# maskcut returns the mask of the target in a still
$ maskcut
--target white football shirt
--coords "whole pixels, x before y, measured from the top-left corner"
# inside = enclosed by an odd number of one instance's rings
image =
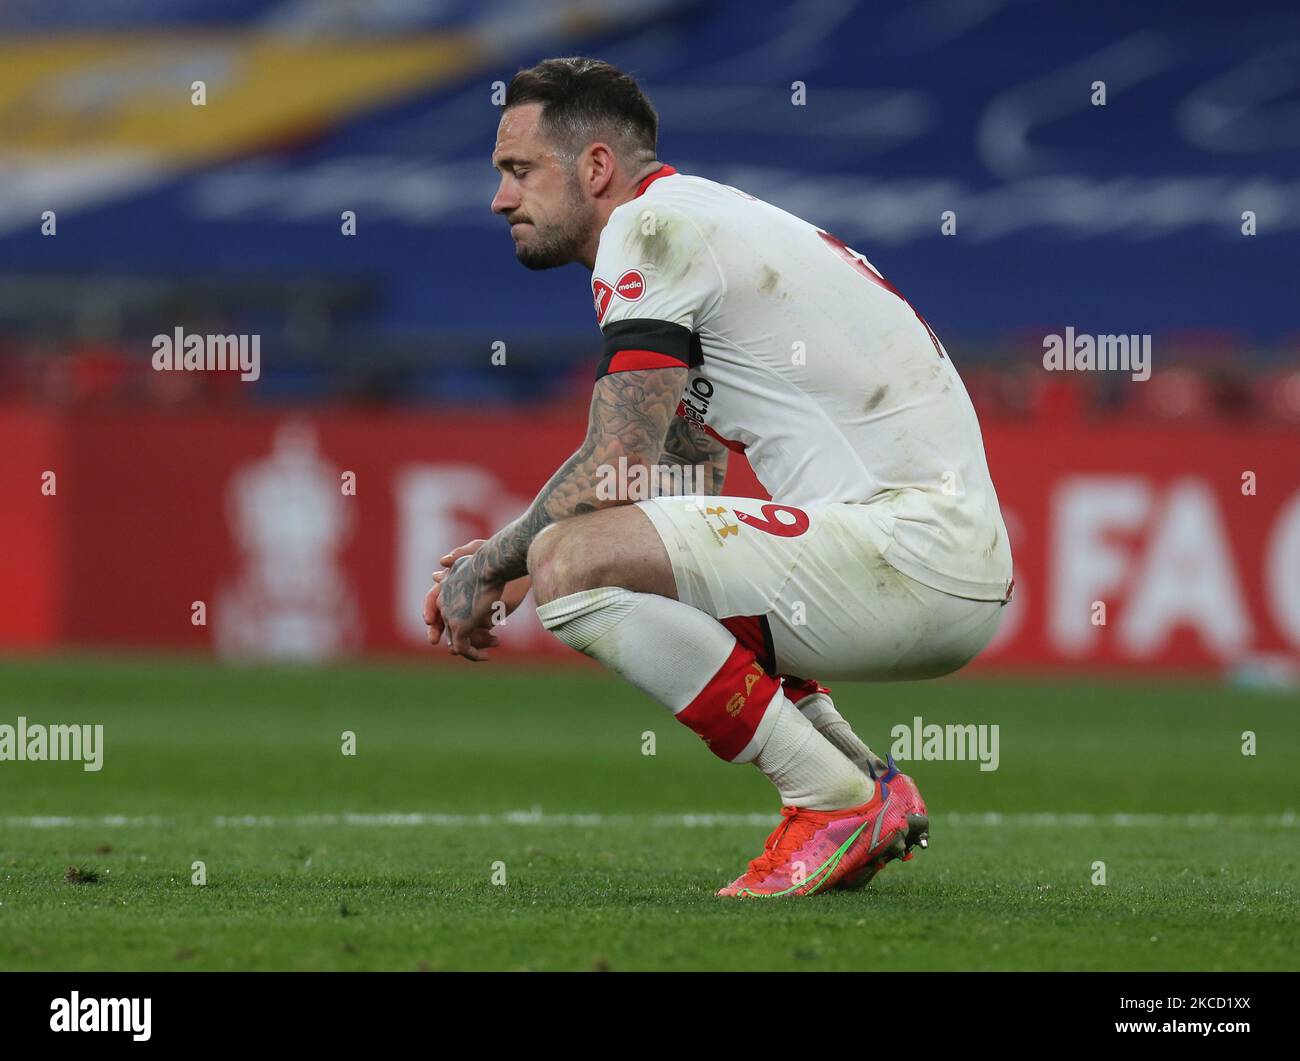
[[[942,344],[904,298],[859,253],[798,217],[728,186],[663,167],[643,181],[635,198],[615,209],[601,235],[592,281],[597,317],[606,341],[598,374],[683,364],[691,369],[678,412],[747,457],[759,481],[777,502],[799,507],[831,502],[872,503],[889,533],[885,557],[897,569],[934,589],[977,600],[1006,600],[1011,590],[1011,555],[974,408]]]

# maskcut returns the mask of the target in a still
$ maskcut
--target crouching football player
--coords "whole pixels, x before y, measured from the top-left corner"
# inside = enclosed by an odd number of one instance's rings
[[[604,340],[585,439],[520,517],[490,538],[449,552],[425,604],[430,641],[476,661],[496,643],[491,631],[495,602],[513,609],[531,584],[542,623],[565,643],[607,665],[667,708],[727,763],[752,763],[772,781],[782,800],[782,819],[757,858],[719,895],[747,897],[805,895],[860,884],[928,838],[927,809],[913,780],[877,758],[840,716],[819,680],[914,680],[950,673],[974,658],[992,638],[1011,587],[1011,556],[975,413],[943,345],[916,311],[862,256],[826,231],[732,187],[680,173],[656,159],[658,116],[633,80],[599,60],[557,58],[520,72],[509,85],[493,159],[501,180],[491,208],[508,222],[518,260],[533,270],[580,262],[591,270],[595,312]],[[699,469],[688,495],[609,499],[599,483],[622,460],[627,467]],[[772,501],[720,495],[729,451],[744,452]]]

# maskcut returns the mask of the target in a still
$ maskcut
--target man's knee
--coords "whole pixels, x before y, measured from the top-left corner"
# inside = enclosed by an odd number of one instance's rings
[[[542,604],[570,594],[599,586],[598,573],[588,550],[583,547],[584,533],[562,523],[551,525],[535,538],[528,551],[527,565],[536,602]]]
[[[529,550],[527,563],[536,602],[543,603],[586,590],[615,587],[676,598],[674,576],[666,550],[648,519],[631,506],[565,519],[548,527],[535,538]]]

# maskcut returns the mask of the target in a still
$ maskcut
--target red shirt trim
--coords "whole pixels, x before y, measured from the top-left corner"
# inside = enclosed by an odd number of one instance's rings
[[[649,185],[660,178],[676,174],[677,172],[673,166],[665,164],[658,170],[652,173],[642,180],[637,189],[635,197],[640,197],[647,189]]]
[[[605,374],[627,371],[671,367],[686,367],[681,360],[675,357],[655,351],[643,350],[623,350],[616,353],[612,358]]]
[[[743,454],[746,452],[747,447],[746,443],[734,440],[724,438],[714,429],[706,424],[701,424],[705,432],[711,437],[733,452]]]
[[[687,416],[685,402],[680,399],[675,415],[686,419],[702,428],[706,434],[726,447],[730,451],[742,454],[746,452],[747,444],[739,441],[724,438],[713,428],[699,420],[693,420]]]

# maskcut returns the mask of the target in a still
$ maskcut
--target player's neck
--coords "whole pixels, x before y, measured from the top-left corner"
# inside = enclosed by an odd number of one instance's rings
[[[637,197],[641,183],[649,176],[662,168],[663,163],[656,159],[639,168],[629,181],[619,183],[619,191],[597,200],[599,224],[593,231],[577,260],[581,261],[588,270],[593,272],[600,239],[603,230],[615,209]]]

